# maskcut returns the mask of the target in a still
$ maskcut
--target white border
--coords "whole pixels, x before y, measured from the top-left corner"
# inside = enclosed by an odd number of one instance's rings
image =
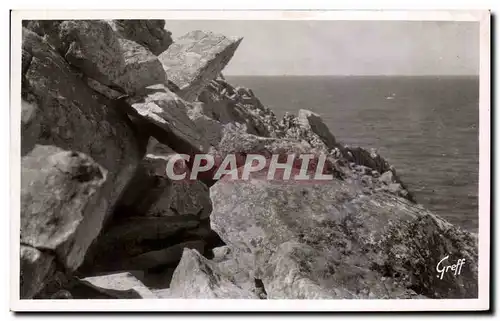
[[[466,11],[461,10],[445,11],[391,11],[387,10],[359,11],[179,11],[93,11],[89,10],[73,11],[13,11],[11,17],[11,115],[10,122],[11,127],[10,172],[11,191],[10,196],[11,207],[10,256],[11,265],[10,308],[14,311],[402,311],[489,310],[490,214],[490,44],[490,12],[482,10]],[[480,117],[479,138],[480,142],[479,191],[479,295],[478,299],[416,300],[199,300],[177,299],[111,300],[19,300],[19,256],[20,200],[19,196],[20,184],[20,114],[19,110],[21,86],[20,76],[21,64],[21,19],[122,19],[131,18],[138,19],[174,19],[189,20],[216,19],[233,20],[237,19],[250,20],[393,20],[480,21]]]

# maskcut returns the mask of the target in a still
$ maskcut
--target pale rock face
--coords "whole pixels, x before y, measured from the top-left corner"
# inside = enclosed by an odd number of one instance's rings
[[[358,186],[335,180],[319,184],[305,185],[283,182],[272,182],[255,178],[248,181],[218,181],[210,190],[214,209],[211,216],[211,226],[238,257],[240,266],[253,273],[253,278],[262,279],[269,298],[400,298],[417,297],[416,289],[422,295],[437,298],[471,298],[477,295],[477,242],[474,235],[459,229],[404,199],[385,193],[374,193],[368,197]],[[459,277],[448,275],[442,281],[434,278],[434,267],[447,254],[456,259],[464,257],[471,264]],[[383,276],[391,286],[380,281]],[[283,245],[293,241],[295,245]]]
[[[182,258],[173,275],[170,286],[169,297],[174,298],[199,299],[258,299],[257,295],[249,291],[243,289],[231,281],[230,277],[222,274],[216,264],[208,260],[202,256],[195,250],[185,248],[183,253]]]
[[[130,19],[128,20],[114,20],[108,21],[114,31],[122,37],[133,41],[149,49],[153,54],[157,56],[167,49],[172,43],[171,33],[164,29],[165,25],[165,20],[134,20]]]
[[[235,51],[243,38],[231,39],[219,34],[197,30],[189,33],[181,37],[159,56],[161,62],[168,75],[168,79],[174,83],[179,89],[178,94],[187,101],[194,101],[209,83],[221,72],[232,57]]]
[[[124,67],[123,71],[112,80],[113,84],[120,88],[126,93],[131,95],[143,92],[145,87],[156,84],[164,84],[168,81],[165,72],[161,69],[161,64],[157,57],[152,54],[144,47],[131,40],[120,38],[118,40],[120,47],[121,59],[123,59]]]
[[[147,299],[154,299],[159,298],[139,280],[135,276],[128,272],[110,274],[83,278],[80,282],[87,286],[113,298],[122,299],[132,299],[136,298]]]
[[[392,171],[386,171],[380,176],[379,180],[383,183],[387,185],[388,185],[394,182],[394,175]]]
[[[128,112],[144,121],[140,125],[149,128],[149,132],[160,142],[170,147],[180,153],[191,155],[207,151],[209,145],[198,131],[194,123],[187,115],[187,103],[182,99],[163,85],[154,85],[146,88],[144,94],[128,98],[126,102],[130,107]]]

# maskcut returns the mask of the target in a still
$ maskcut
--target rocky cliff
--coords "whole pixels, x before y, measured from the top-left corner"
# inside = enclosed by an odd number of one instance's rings
[[[305,109],[279,119],[248,89],[229,84],[221,73],[243,39],[194,30],[173,43],[163,21],[149,20],[73,21],[24,21],[22,51],[21,272],[21,298],[250,298],[254,299],[477,298],[477,236],[454,226],[417,204],[391,165],[379,155],[361,148],[345,146],[336,140],[319,115]],[[272,155],[309,154],[326,156],[326,169],[334,177],[326,182],[301,184],[291,181],[270,181],[263,178],[264,172],[254,172],[248,180],[201,178],[195,181],[173,180],[165,173],[167,161],[179,154],[193,155],[203,153],[219,157],[257,153],[269,159]],[[447,255],[446,266],[465,258],[461,273],[439,273],[436,269]],[[180,164],[189,169],[192,163]]]

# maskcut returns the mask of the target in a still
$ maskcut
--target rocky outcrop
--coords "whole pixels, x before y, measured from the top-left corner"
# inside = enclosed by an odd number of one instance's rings
[[[307,131],[311,131],[320,137],[327,147],[331,149],[337,147],[336,140],[334,136],[331,133],[328,128],[324,123],[319,115],[308,110],[302,109],[298,111],[298,119],[301,126]]]
[[[188,101],[194,101],[207,85],[212,80],[219,74],[230,60],[243,38],[232,39],[223,35],[197,30],[188,33],[181,37],[166,50],[158,56],[167,73],[169,78],[179,89],[178,95]]]
[[[75,270],[82,261],[87,248],[99,232],[102,224],[110,215],[114,204],[136,169],[141,156],[140,145],[126,115],[113,108],[113,102],[95,94],[59,54],[40,37],[28,30],[23,29],[23,49],[31,58],[23,69],[22,93],[24,109],[22,136],[22,203],[21,218],[22,224],[21,241],[41,251],[56,251],[58,264],[69,271]],[[43,270],[23,275],[26,283],[30,275],[42,274]]]
[[[68,63],[77,68],[86,76],[96,80],[105,85],[113,87],[126,94],[133,94],[140,91],[146,86],[161,83],[166,83],[166,75],[157,57],[144,47],[135,42],[117,35],[107,22],[98,20],[70,20],[66,21],[55,21],[42,23],[42,27],[38,27],[40,23],[30,27],[48,40],[47,41],[61,54]]]
[[[477,241],[472,234],[465,232],[406,200],[384,193],[377,193],[367,196],[358,186],[337,180],[322,184],[306,185],[270,182],[256,178],[249,181],[220,181],[211,188],[211,196],[214,208],[211,218],[212,227],[238,256],[243,267],[252,272],[255,279],[262,279],[269,298],[407,298],[422,295],[433,298],[469,298],[477,296]],[[435,268],[438,262],[447,255],[454,259],[465,258],[470,263],[460,276],[447,275],[443,280],[435,278]]]
[[[74,270],[81,264],[87,248],[96,236],[94,231],[99,229],[103,219],[103,213],[98,217],[94,204],[98,204],[97,198],[107,178],[107,172],[90,158],[81,153],[67,151],[51,146],[37,145],[30,153],[23,157],[22,161],[21,204],[21,243],[37,249],[41,249],[52,252],[67,269]]]
[[[179,152],[191,155],[208,151],[208,144],[197,130],[195,124],[191,121],[187,115],[186,103],[180,98],[163,85],[155,85],[144,88],[146,94],[126,99],[126,103],[125,108],[128,108],[131,115],[135,116],[141,120],[140,126],[148,127],[149,131],[157,140]]]
[[[172,42],[162,20],[54,20],[23,22],[21,132],[21,222],[20,281],[22,298],[76,299],[189,298],[300,299],[477,298],[477,236],[452,225],[417,204],[391,164],[376,152],[340,144],[317,113],[301,109],[296,116],[288,113],[280,120],[248,89],[229,84],[221,73],[242,40],[196,30]],[[291,155],[311,154],[313,163],[306,172],[314,171],[319,157],[325,160],[323,174],[332,174],[326,181],[281,180],[281,173],[289,169],[296,174],[302,163],[295,161],[271,180],[267,178],[268,164],[245,180],[234,180],[233,173],[240,177],[248,153],[262,155],[267,162],[276,154],[281,164]],[[215,178],[210,171],[193,179],[174,180],[166,174],[168,161],[185,154],[191,155],[208,152],[218,163],[228,155],[235,155],[236,170]],[[436,265],[445,258],[450,262],[466,259],[460,274],[446,273],[436,278]],[[173,172],[191,174],[193,159],[175,162]]]
[[[238,124],[243,125],[248,133],[266,137],[276,137],[278,127],[278,121],[273,112],[262,104],[252,91],[242,87],[235,88],[220,76],[211,82],[197,99],[205,104],[202,104],[203,114],[215,120],[224,125],[229,124]]]
[[[172,43],[171,33],[167,30],[165,30],[165,20],[156,20],[152,19],[150,20],[111,20],[109,23],[114,31],[122,37],[133,41],[149,49],[153,54],[158,56],[168,48]]]

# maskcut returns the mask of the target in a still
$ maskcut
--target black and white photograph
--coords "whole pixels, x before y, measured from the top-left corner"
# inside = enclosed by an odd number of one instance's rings
[[[267,11],[127,12],[71,12],[51,18],[50,11],[12,11],[11,154],[14,172],[11,177],[14,205],[10,213],[12,234],[11,309],[21,311],[79,310],[238,311],[483,310],[489,309],[490,127],[490,15],[489,11],[425,12],[327,12]]]

